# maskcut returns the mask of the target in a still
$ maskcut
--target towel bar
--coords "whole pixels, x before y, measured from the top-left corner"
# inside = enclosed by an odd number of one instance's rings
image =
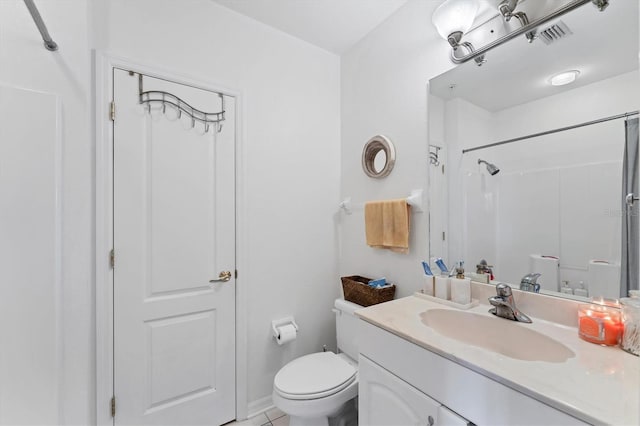
[[[424,211],[422,206],[423,204],[423,189],[417,189],[411,191],[410,195],[406,198],[406,202],[412,207],[413,212],[420,213]],[[345,211],[346,214],[350,215],[354,210],[358,209],[363,209],[364,205],[363,203],[356,205],[352,203],[351,197],[346,197],[343,201],[339,203],[339,208]]]

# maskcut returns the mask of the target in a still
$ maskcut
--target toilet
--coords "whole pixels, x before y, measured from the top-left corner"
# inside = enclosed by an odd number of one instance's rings
[[[275,377],[272,397],[274,405],[289,416],[291,426],[326,426],[330,425],[348,426],[357,424],[356,399],[358,392],[358,364],[357,327],[358,319],[354,314],[355,310],[362,308],[362,306],[340,299],[335,301],[336,326],[338,354],[331,352],[319,352],[300,357],[290,362],[280,369]]]
[[[615,299],[619,298],[621,269],[620,264],[603,260],[590,260],[588,266],[588,296],[595,297],[601,296],[607,298]]]
[[[541,275],[537,282],[540,286],[541,290],[545,290],[555,292],[560,292],[560,262],[558,257],[546,255],[534,254],[529,255],[529,273],[540,273]]]

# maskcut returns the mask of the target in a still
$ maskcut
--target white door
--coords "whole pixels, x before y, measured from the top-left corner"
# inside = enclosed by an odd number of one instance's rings
[[[234,98],[225,97],[227,115],[222,132],[217,133],[212,126],[206,134],[202,125],[190,121],[184,113],[179,119],[175,110],[154,105],[150,113],[139,101],[140,75],[114,69],[114,98],[116,115],[114,125],[114,351],[114,390],[116,406],[115,425],[218,425],[235,419],[235,263]],[[144,76],[144,89],[170,92],[196,108],[215,113],[221,106],[221,98],[215,93]],[[209,283],[223,271],[231,271],[230,280]]]

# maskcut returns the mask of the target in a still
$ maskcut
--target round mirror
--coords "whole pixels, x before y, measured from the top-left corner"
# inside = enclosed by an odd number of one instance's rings
[[[379,150],[375,156],[374,161],[373,167],[376,173],[380,173],[384,168],[386,164],[387,157],[385,151],[383,150]]]
[[[382,135],[376,135],[365,144],[362,155],[362,167],[367,176],[374,178],[380,178],[388,176],[395,165],[395,149],[392,142],[386,137]]]

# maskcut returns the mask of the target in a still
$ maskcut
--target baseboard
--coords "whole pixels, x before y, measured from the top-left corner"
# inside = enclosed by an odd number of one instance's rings
[[[253,401],[248,404],[248,418],[251,418],[268,410],[274,407],[271,396],[269,396]]]

